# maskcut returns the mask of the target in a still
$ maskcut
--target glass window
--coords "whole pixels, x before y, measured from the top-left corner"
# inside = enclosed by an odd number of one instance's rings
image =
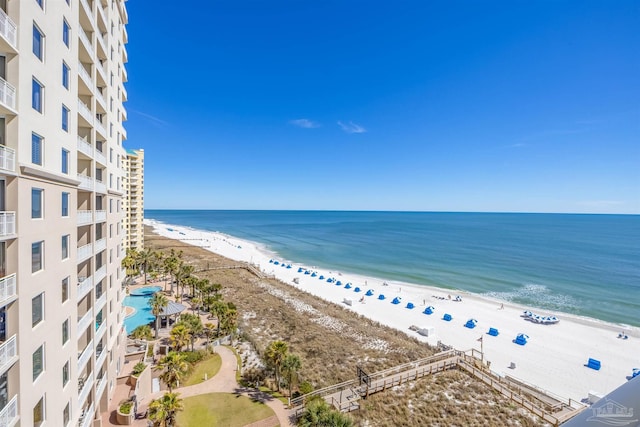
[[[62,105],[62,128],[63,130],[68,132],[68,128],[69,124],[68,125],[69,117],[69,109],[64,105]]]
[[[69,321],[68,319],[64,321],[62,325],[62,343],[63,345],[67,343],[69,339]],[[68,370],[68,365],[67,368]]]
[[[42,425],[43,425],[45,418],[45,413],[44,396],[43,396],[34,407],[33,410],[33,423],[34,427],[38,427]]]
[[[70,37],[70,27],[66,20],[63,20],[63,28],[62,37],[64,44],[68,47],[69,47]]]
[[[69,82],[70,68],[64,61],[62,64],[62,85],[67,89],[69,89]]]
[[[32,365],[33,378],[34,382],[40,375],[44,369],[44,345],[42,345],[32,354],[32,359],[33,367]]]
[[[61,162],[62,160],[61,169],[62,173],[67,174],[69,173],[68,168],[69,170],[69,151],[65,149],[62,149],[62,157]]]
[[[44,314],[44,306],[43,295],[42,293],[32,299],[32,326],[36,326],[38,324],[43,320]]]
[[[69,197],[70,193],[64,192],[62,194],[62,198],[61,202],[62,206],[62,211],[61,213],[62,217],[68,217],[69,215]]]
[[[43,59],[44,45],[44,36],[40,29],[33,23],[33,33],[32,50],[34,54],[37,58],[41,60]]]
[[[61,242],[62,246],[62,258],[63,260],[69,258],[69,243],[70,235],[64,235]]]
[[[32,163],[39,165],[42,165],[43,153],[42,154],[43,146],[43,138],[39,135],[32,133]]]
[[[39,271],[43,268],[43,246],[44,242],[40,241],[32,244],[32,273]]]
[[[44,8],[44,0],[36,0],[36,3],[42,8]]]
[[[63,426],[65,426],[65,427],[69,424],[70,418],[70,405],[68,402],[63,411]],[[68,3],[69,0],[67,0]],[[67,364],[68,366],[68,361]]]
[[[44,89],[42,84],[34,78],[32,80],[32,108],[37,111],[42,113],[43,109],[43,93]]]
[[[69,277],[66,277],[66,278],[62,280],[61,287],[61,291],[62,301],[63,303],[69,299]]]
[[[32,188],[32,207],[31,218],[37,219],[43,217],[43,190],[36,188]]]

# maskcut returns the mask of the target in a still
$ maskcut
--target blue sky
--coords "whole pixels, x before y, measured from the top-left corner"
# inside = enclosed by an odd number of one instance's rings
[[[145,148],[145,208],[155,209],[305,209],[640,213],[640,1],[435,1],[230,0],[169,2],[133,0],[127,3],[129,14],[128,113],[126,148]]]

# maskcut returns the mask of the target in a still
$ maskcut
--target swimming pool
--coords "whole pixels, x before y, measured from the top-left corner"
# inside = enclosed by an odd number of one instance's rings
[[[151,308],[149,305],[149,301],[155,293],[163,289],[159,286],[150,286],[133,290],[129,295],[124,298],[123,305],[134,308],[136,311],[131,315],[125,318],[124,323],[127,334],[131,333],[137,326],[148,324],[154,321],[155,317],[151,312]]]

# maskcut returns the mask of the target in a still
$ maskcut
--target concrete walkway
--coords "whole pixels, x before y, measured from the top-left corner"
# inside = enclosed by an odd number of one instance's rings
[[[174,392],[180,393],[180,399],[198,395],[217,392],[226,393],[231,393],[246,396],[254,400],[263,402],[273,410],[276,415],[252,424],[252,426],[269,427],[279,426],[284,427],[291,427],[295,425],[290,421],[291,413],[281,401],[256,389],[239,386],[236,380],[237,359],[232,350],[222,346],[218,346],[215,351],[221,356],[222,364],[220,370],[214,377],[195,385],[175,389]],[[147,409],[150,401],[162,396],[165,390],[152,395],[139,403],[138,412],[143,414]],[[103,415],[103,426],[115,426],[115,407]],[[133,426],[147,427],[147,419],[134,420]]]

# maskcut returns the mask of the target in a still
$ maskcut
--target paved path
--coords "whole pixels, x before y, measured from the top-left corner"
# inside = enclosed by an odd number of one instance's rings
[[[292,424],[289,418],[291,414],[282,402],[266,393],[261,392],[256,389],[243,387],[238,384],[236,380],[237,359],[233,351],[226,347],[222,346],[218,346],[215,351],[221,356],[222,362],[220,370],[214,377],[195,385],[179,388],[173,391],[180,393],[180,398],[185,398],[198,395],[218,392],[239,394],[264,403],[272,409],[275,413],[275,417],[270,417],[264,420],[251,424],[251,426],[267,427],[274,427],[278,425],[282,427],[292,427],[296,424]],[[146,411],[150,401],[163,395],[165,391],[161,391],[150,396],[140,403],[138,411],[142,413]],[[143,427],[147,427],[147,419],[133,421],[133,426]],[[105,418],[103,413],[103,425],[107,426],[116,424]]]

